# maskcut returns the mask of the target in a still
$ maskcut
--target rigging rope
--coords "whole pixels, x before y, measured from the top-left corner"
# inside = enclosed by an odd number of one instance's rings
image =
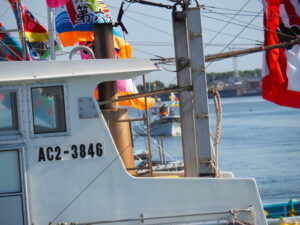
[[[121,156],[127,149],[127,147],[124,147],[124,149],[120,151],[117,151],[117,156],[109,163],[104,167],[104,169],[97,174],[96,175],[76,196],[55,216],[51,221],[54,221],[60,217],[72,204],[94,184],[109,168],[116,162],[119,157],[122,161]],[[133,143],[135,140],[137,139],[133,139]]]
[[[261,12],[259,12],[255,17],[254,16],[250,22],[249,20],[249,23],[237,34],[235,38],[234,38],[229,42],[227,46],[226,45],[220,53],[219,51],[219,54],[223,53],[228,47],[229,45],[233,43],[240,34],[253,22]],[[212,62],[211,62],[205,67],[208,68],[211,64]]]
[[[137,12],[133,10],[127,10],[128,13],[130,13],[144,16],[168,22],[173,22],[169,19],[167,19],[160,17],[151,15],[146,13],[138,12]],[[207,28],[204,27],[203,29],[207,31],[217,33],[228,36],[234,36],[233,34],[229,33],[222,32],[215,30]],[[245,37],[239,37],[237,38],[242,39],[256,42],[263,43],[262,41],[252,39]],[[112,8],[115,12],[118,7],[108,4],[110,8]],[[205,8],[207,7],[206,5]],[[137,20],[136,22],[138,22]]]
[[[244,27],[244,29],[247,28],[258,31],[265,31],[274,32],[274,33],[282,35],[286,37],[294,38],[294,36],[280,32],[281,31],[275,31],[264,28],[259,27],[261,26],[252,25],[250,26],[249,22],[246,22],[242,20],[234,19],[236,21],[242,23],[243,24],[239,24],[237,23],[230,22],[231,25],[235,25]],[[228,21],[217,18],[203,15],[203,17],[216,20],[219,21],[226,22]],[[227,16],[221,13],[216,13],[224,17],[231,19],[232,17]],[[261,10],[256,16],[255,14],[255,18],[259,17],[263,10]],[[246,24],[246,27],[245,25],[241,25],[244,24]]]
[[[231,20],[226,23],[220,30],[221,33],[229,24],[237,15],[237,14],[249,4],[251,0],[248,0],[243,6],[231,19]],[[211,44],[211,42],[215,40],[215,39],[219,34],[220,33],[216,33],[213,37],[213,38],[210,39],[207,45],[205,45],[205,47],[210,44]]]
[[[220,95],[217,89],[215,88],[214,88],[210,90],[210,91],[213,96],[214,103],[215,109],[216,119],[215,138],[214,144],[215,160],[216,166],[218,170],[218,162],[219,146],[221,135],[221,131],[222,113],[222,108]]]

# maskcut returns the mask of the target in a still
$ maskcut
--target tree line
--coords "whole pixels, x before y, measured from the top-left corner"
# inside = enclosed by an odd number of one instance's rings
[[[213,72],[207,73],[207,78],[208,86],[210,86],[213,82],[218,80],[223,81],[227,81],[227,80],[232,78],[236,75],[234,71],[229,71],[227,72]],[[146,90],[149,91],[159,90],[176,86],[177,85],[173,84],[166,85],[162,82],[158,80],[155,81],[146,83]],[[242,78],[256,78],[254,77],[260,78],[262,70],[260,69],[256,69],[254,70],[250,70],[238,71],[239,77]],[[144,92],[144,86],[142,85],[137,85],[137,88],[139,92]]]

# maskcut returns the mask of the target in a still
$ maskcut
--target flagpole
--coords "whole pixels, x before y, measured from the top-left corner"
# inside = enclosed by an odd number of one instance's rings
[[[55,42],[54,35],[55,35],[54,12],[54,8],[47,7],[48,17],[48,38],[50,50],[50,60],[54,60],[56,59],[55,52],[55,46],[54,48]]]
[[[23,19],[23,14],[21,0],[19,1],[17,1],[16,4],[17,9],[19,18],[19,26],[21,27],[19,27],[22,45],[23,49],[22,50],[23,56],[23,60],[28,60],[27,46],[26,41],[25,31]]]

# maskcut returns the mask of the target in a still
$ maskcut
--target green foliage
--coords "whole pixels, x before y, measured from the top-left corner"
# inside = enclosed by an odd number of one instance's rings
[[[146,90],[149,91],[160,90],[165,88],[165,84],[162,82],[157,80],[152,82],[147,82],[146,85]],[[137,85],[137,90],[140,92],[144,92],[144,86],[142,85]]]
[[[234,77],[234,71],[228,71],[226,72],[221,72],[217,73],[215,72],[207,73],[207,77],[208,85],[209,85],[214,81],[227,81],[232,78]],[[248,78],[261,77],[261,69],[257,69],[253,70],[249,70],[239,71],[239,76],[242,78]],[[158,80],[155,81],[146,83],[147,91],[161,90],[162,89],[166,88],[165,84],[162,82]],[[137,85],[137,88],[139,92],[144,92],[144,88],[143,85]],[[177,85],[175,84],[170,84],[166,87],[174,87]]]
[[[207,73],[207,78],[208,84],[209,84],[214,81],[219,80],[226,81],[229,79],[234,77],[234,71],[226,71],[228,72],[224,72],[214,73],[216,72]],[[242,78],[246,78],[261,77],[261,69],[254,69],[256,70],[251,70],[239,71],[239,76]]]

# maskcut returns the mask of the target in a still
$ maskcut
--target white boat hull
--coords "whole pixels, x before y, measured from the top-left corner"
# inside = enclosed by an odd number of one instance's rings
[[[178,116],[167,116],[165,117],[160,117],[159,119],[155,120],[150,123],[150,135],[153,136],[181,136],[181,130],[180,117]],[[134,129],[137,134],[142,135],[146,135],[146,127],[136,126],[135,125]]]
[[[156,136],[181,136],[181,130],[180,117],[178,116],[168,116],[164,117],[161,117],[160,119],[153,121],[150,125],[150,129],[151,135]]]

